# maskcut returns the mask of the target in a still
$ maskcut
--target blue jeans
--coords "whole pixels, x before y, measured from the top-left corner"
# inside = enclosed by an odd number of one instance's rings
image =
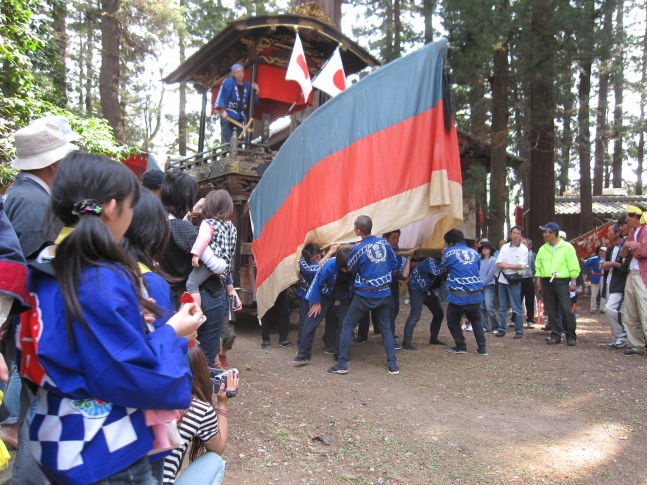
[[[14,361],[11,366],[12,372],[5,393],[5,397],[4,402],[11,413],[9,417],[5,421],[0,424],[5,425],[17,424],[20,410],[20,395],[22,384],[17,365]]]
[[[423,292],[409,287],[411,307],[410,315],[405,322],[403,343],[411,344],[414,329],[421,316],[422,309],[423,305],[427,306],[432,313],[432,320],[430,326],[430,333],[432,337],[437,338],[438,336],[444,315],[443,309],[435,290],[431,290],[428,292]]]
[[[298,356],[310,359],[316,329],[324,318],[328,319],[328,314],[334,312],[334,305],[336,300],[323,294],[320,302],[322,311],[315,317],[306,316],[300,338],[298,344],[299,349]],[[339,333],[338,329],[340,325],[337,325],[337,329],[327,328],[326,332],[332,333],[326,337],[326,351],[337,351],[338,347],[337,342]],[[348,309],[350,299],[341,299],[337,319],[338,322],[344,318]]]
[[[362,316],[372,310],[375,317],[382,336],[383,343],[387,356],[387,362],[389,366],[396,366],[395,343],[394,338],[390,328],[389,315],[389,306],[390,296],[385,298],[369,298],[359,295],[354,295],[346,316],[343,321],[340,338],[339,353],[338,359],[340,363],[347,365],[352,336],[353,332]]]
[[[197,338],[204,353],[209,367],[214,367],[216,357],[219,353],[220,347],[220,339],[225,312],[227,308],[226,291],[222,291],[219,295],[215,297],[208,290],[201,290],[200,293],[202,301],[202,310],[207,319],[205,323],[198,328],[198,334]]]
[[[499,329],[499,322],[494,305],[495,286],[494,284],[488,285],[483,288],[484,298],[483,302],[481,302],[481,306],[482,322],[484,330],[486,331],[490,330],[495,331]],[[489,317],[489,323],[487,322]]]
[[[175,481],[175,485],[222,485],[225,472],[225,462],[219,455],[213,452],[207,452],[200,456],[187,467]]]
[[[520,284],[513,284],[515,285],[499,283],[498,287],[499,289],[500,317],[500,326],[499,330],[504,332],[508,329],[507,322],[507,314],[508,304],[510,304],[515,317],[514,321],[515,333],[524,333],[523,324],[523,315],[521,305],[521,293]]]

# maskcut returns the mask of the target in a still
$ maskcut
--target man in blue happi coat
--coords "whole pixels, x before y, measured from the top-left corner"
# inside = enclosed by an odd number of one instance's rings
[[[354,295],[346,316],[343,321],[341,331],[338,361],[328,372],[342,374],[347,374],[348,355],[353,332],[362,316],[372,310],[382,335],[383,342],[387,356],[387,366],[389,374],[399,374],[399,369],[396,362],[395,343],[389,320],[389,304],[391,297],[390,285],[393,280],[393,272],[398,266],[398,261],[390,245],[384,238],[371,235],[372,227],[372,220],[367,216],[359,216],[355,222],[355,234],[361,237],[361,242],[354,246],[347,262],[347,268],[354,276]]]
[[[260,91],[258,84],[254,82],[251,84],[244,79],[244,67],[238,63],[232,64],[232,75],[223,81],[216,99],[216,109],[220,111],[222,134],[225,142],[229,144],[233,131],[232,124],[228,121],[231,119],[243,124],[247,122],[245,111],[249,107],[252,88],[256,92],[253,99],[256,106],[259,102],[258,95]]]
[[[483,291],[484,284],[480,276],[480,266],[481,260],[477,251],[466,246],[463,232],[453,228],[444,235],[445,247],[440,266],[448,271],[447,285],[449,292],[447,314],[447,324],[451,334],[455,341],[455,346],[449,348],[447,352],[459,354],[467,353],[466,343],[462,332],[460,323],[462,315],[465,314],[472,325],[474,334],[478,347],[476,354],[487,356],[486,341],[481,319],[480,305],[484,298]]]

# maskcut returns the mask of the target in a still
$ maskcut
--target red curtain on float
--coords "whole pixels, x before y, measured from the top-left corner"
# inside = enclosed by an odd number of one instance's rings
[[[254,115],[255,119],[262,120],[262,113],[269,113],[272,121],[287,115],[291,105],[299,98],[299,100],[292,110],[292,113],[303,110],[308,106],[312,105],[313,92],[306,103],[303,96],[299,97],[301,93],[301,88],[297,82],[285,80],[286,69],[281,67],[260,63],[258,65],[257,80],[260,90],[259,98],[260,104],[255,106]],[[220,86],[219,85],[212,88],[212,115],[215,114],[215,103]],[[245,71],[245,79],[249,82],[251,70],[249,66]]]

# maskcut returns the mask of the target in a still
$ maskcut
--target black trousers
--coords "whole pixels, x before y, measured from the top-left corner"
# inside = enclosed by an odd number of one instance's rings
[[[558,342],[561,341],[561,330],[558,318],[560,308],[564,317],[563,326],[567,337],[576,337],[576,324],[575,317],[571,309],[571,303],[569,285],[571,279],[565,278],[555,278],[551,284],[550,278],[541,278],[541,283],[544,307],[547,314],[551,331],[551,338]]]
[[[535,305],[535,295],[536,291],[535,286],[535,280],[533,276],[529,278],[523,278],[521,281],[521,296],[523,300],[525,297],[525,304],[527,316],[526,319],[529,323],[530,322],[534,323]]]
[[[287,289],[279,293],[274,305],[261,319],[261,335],[263,340],[270,340],[269,329],[271,324],[276,323],[278,327],[279,339],[279,343],[287,340],[289,329],[289,325],[290,311],[288,294]]]
[[[461,319],[464,313],[472,325],[474,335],[479,349],[486,347],[486,339],[482,324],[481,315],[480,303],[470,304],[460,306],[450,302],[447,309],[447,325],[455,342],[455,346],[460,350],[466,350],[466,342],[461,327]]]

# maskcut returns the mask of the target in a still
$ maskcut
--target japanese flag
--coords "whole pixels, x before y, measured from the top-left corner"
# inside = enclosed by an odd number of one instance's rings
[[[312,83],[312,86],[324,92],[333,97],[347,88],[345,74],[340,54],[339,47],[337,47],[330,59],[327,62]]]
[[[312,90],[312,85],[301,41],[297,32],[296,36],[294,46],[288,66],[285,79],[298,82],[301,87],[305,101],[307,100]]]

